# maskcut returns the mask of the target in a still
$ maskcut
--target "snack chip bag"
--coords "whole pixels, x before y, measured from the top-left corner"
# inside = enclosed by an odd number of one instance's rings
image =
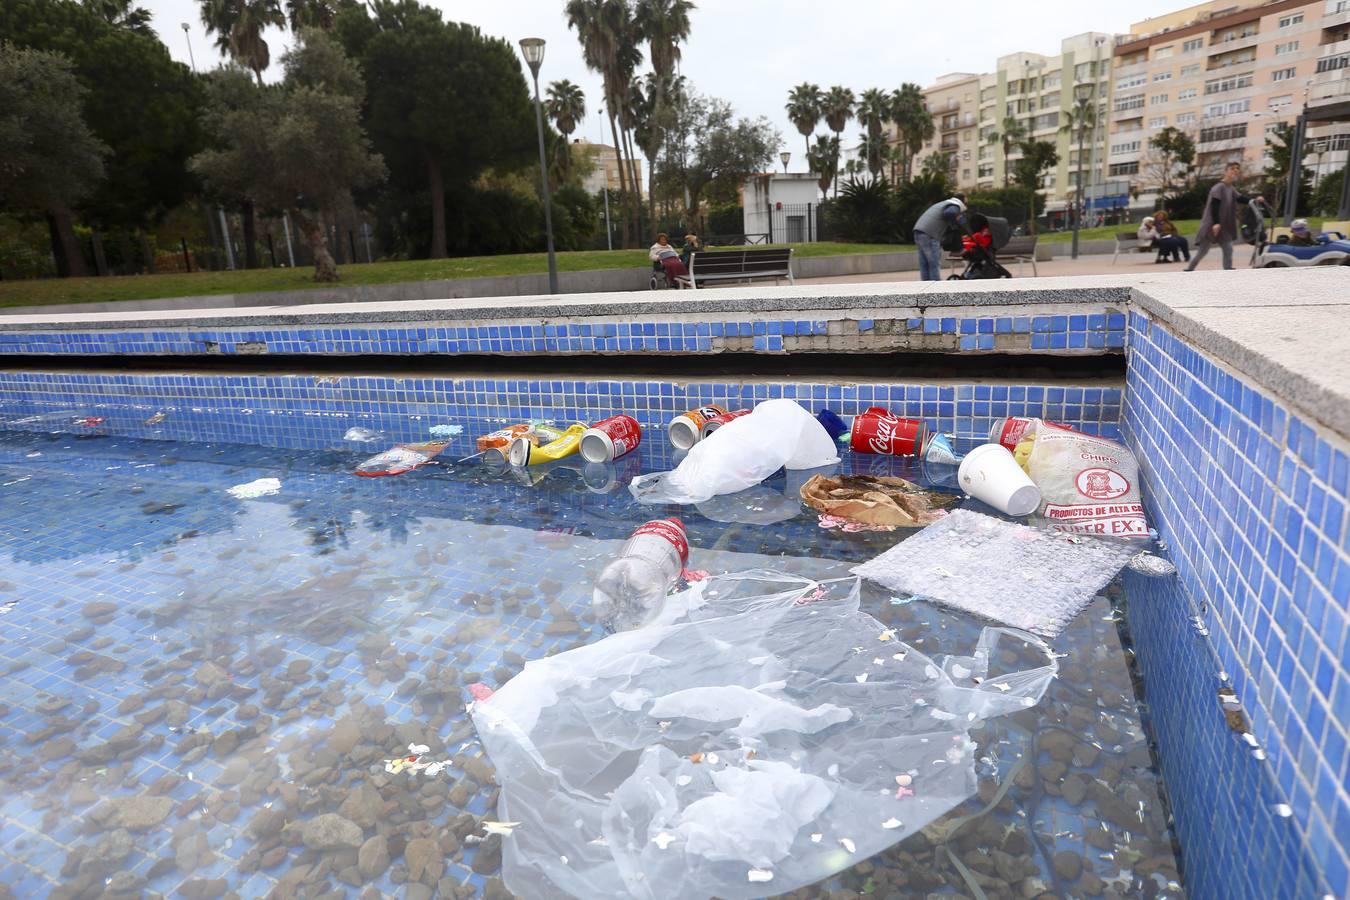
[[[1110,537],[1147,539],[1149,535],[1139,490],[1138,463],[1131,451],[1120,443],[1041,422],[1036,429],[1026,466],[1028,473],[1042,492],[1042,504],[1037,514],[1050,526],[1062,532]]]

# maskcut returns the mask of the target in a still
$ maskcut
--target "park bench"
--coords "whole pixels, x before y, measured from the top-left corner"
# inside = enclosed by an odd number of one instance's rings
[[[1022,263],[1030,262],[1033,269],[1033,275],[1037,275],[1035,253],[1039,235],[1013,236],[1004,247],[997,251],[997,256],[1002,263],[1009,260],[1016,261],[1019,265],[1018,277],[1022,277]]]
[[[1114,265],[1120,252],[1124,249],[1128,252],[1135,252],[1148,253],[1153,252],[1154,248],[1147,244],[1140,246],[1137,231],[1123,231],[1115,233],[1115,243],[1112,264]]]
[[[747,282],[752,280],[773,278],[776,282],[781,278],[786,278],[790,284],[794,283],[791,267],[792,248],[767,248],[761,249],[703,251],[691,254],[688,266],[689,272],[675,279],[681,285],[696,289],[711,283],[728,282]]]

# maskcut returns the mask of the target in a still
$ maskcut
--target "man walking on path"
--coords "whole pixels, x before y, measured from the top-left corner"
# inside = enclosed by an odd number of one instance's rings
[[[1205,256],[1213,243],[1217,242],[1221,247],[1224,270],[1233,270],[1233,243],[1238,235],[1237,212],[1239,203],[1246,204],[1251,200],[1237,191],[1233,186],[1240,174],[1241,166],[1240,162],[1230,162],[1225,169],[1223,179],[1211,188],[1202,217],[1196,242],[1195,253],[1185,271],[1193,271]]]
[[[926,281],[941,281],[941,238],[947,228],[959,222],[966,208],[964,193],[956,193],[949,199],[933,204],[917,220],[913,229],[919,255],[920,279]]]

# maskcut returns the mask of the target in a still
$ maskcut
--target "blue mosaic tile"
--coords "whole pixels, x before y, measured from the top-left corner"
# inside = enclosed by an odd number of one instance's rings
[[[1350,712],[1346,625],[1350,617],[1350,553],[1347,549],[1347,493],[1335,474],[1347,468],[1347,447],[1142,313],[1129,316],[1128,393],[1124,416],[1126,437],[1140,457],[1148,511],[1178,567],[1177,596],[1207,628],[1217,671],[1226,672],[1251,721],[1252,733],[1268,759],[1272,792],[1256,805],[1233,805],[1225,778],[1214,784],[1203,773],[1226,773],[1223,746],[1189,747],[1194,727],[1159,728],[1165,768],[1175,757],[1188,775],[1170,782],[1182,847],[1202,845],[1205,851],[1186,855],[1202,868],[1189,873],[1212,889],[1191,885],[1194,895],[1232,895],[1233,871],[1246,871],[1253,886],[1245,896],[1347,896],[1350,853],[1350,782],[1346,754]],[[1184,660],[1158,658],[1144,677],[1185,686],[1188,679],[1172,676]],[[1252,867],[1241,852],[1240,840],[1262,848],[1262,868]],[[1268,809],[1287,803],[1293,816],[1270,820]],[[1225,805],[1237,810],[1241,822],[1215,813]]]

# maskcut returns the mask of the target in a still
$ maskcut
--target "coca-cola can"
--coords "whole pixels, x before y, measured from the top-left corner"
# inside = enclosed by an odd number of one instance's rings
[[[604,462],[622,457],[637,447],[641,440],[641,428],[637,420],[630,416],[619,414],[596,423],[583,433],[580,440],[579,452],[583,459],[593,463]]]
[[[671,442],[678,450],[689,450],[701,439],[703,426],[710,420],[718,416],[726,414],[727,410],[719,406],[712,404],[694,409],[675,417],[668,425],[668,432]]]
[[[926,425],[923,420],[906,418],[893,415],[882,407],[871,407],[853,419],[850,446],[855,453],[906,456],[917,455],[924,444]]]
[[[1078,430],[1069,426],[1034,417],[1020,416],[1015,416],[993,421],[989,436],[989,442],[1000,444],[1010,451],[1015,451],[1018,443],[1042,421],[1046,424],[1072,431]]]
[[[737,418],[747,415],[753,411],[752,409],[742,409],[715,416],[703,424],[700,434],[700,440],[705,439],[716,430],[724,425]]]

